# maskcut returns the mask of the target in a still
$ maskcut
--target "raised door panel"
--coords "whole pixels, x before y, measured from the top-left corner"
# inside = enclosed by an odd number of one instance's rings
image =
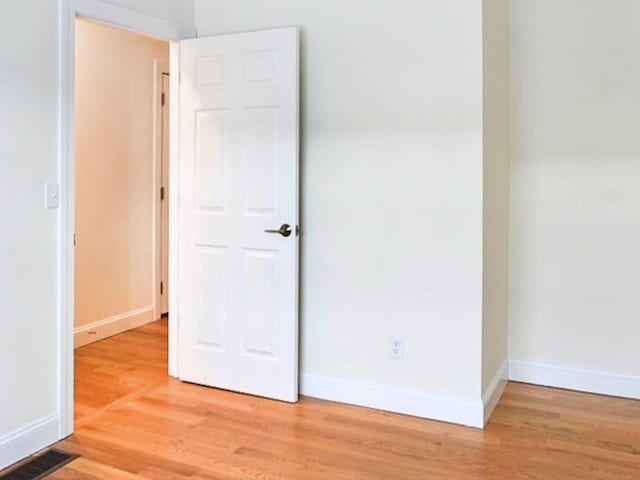
[[[252,215],[273,215],[277,214],[278,186],[278,109],[274,107],[261,108],[245,108],[244,134],[245,156],[244,195],[246,213]]]
[[[196,246],[194,257],[194,277],[193,288],[195,308],[195,344],[201,348],[211,348],[224,351],[226,344],[225,332],[228,318],[227,296],[228,284],[228,249],[221,247]]]
[[[242,324],[243,352],[246,354],[275,359],[275,347],[277,343],[276,304],[275,292],[277,288],[276,265],[278,252],[269,250],[245,249],[244,254],[242,285],[243,296],[242,307]]]

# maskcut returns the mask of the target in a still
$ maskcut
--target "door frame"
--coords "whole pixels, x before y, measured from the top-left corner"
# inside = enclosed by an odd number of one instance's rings
[[[57,370],[59,429],[59,439],[65,438],[74,432],[74,395],[75,253],[74,249],[75,209],[75,59],[76,18],[84,18],[170,42],[170,116],[169,179],[178,179],[178,160],[179,64],[179,40],[196,37],[195,29],[184,28],[176,23],[102,0],[59,0],[59,47],[58,70],[59,143],[58,147],[60,191],[58,254],[58,336],[57,341],[58,361]],[[170,241],[169,272],[170,284],[177,285],[177,221],[177,189],[170,189],[169,235]],[[169,374],[175,376],[177,372],[176,341],[169,343]],[[177,320],[169,318],[170,339],[177,340]],[[170,310],[177,311],[176,289],[169,289]]]
[[[170,89],[170,79],[169,64],[166,64],[166,71],[158,70],[158,82],[157,87],[161,102],[156,118],[157,124],[157,171],[155,172],[156,186],[162,189],[160,194],[155,196],[157,212],[156,238],[155,247],[157,248],[156,263],[157,278],[154,287],[158,295],[156,303],[156,317],[159,318],[168,312],[168,284],[168,273],[169,213],[169,199],[167,195],[170,187],[168,183],[169,177],[169,154],[170,114],[169,107],[171,94]]]

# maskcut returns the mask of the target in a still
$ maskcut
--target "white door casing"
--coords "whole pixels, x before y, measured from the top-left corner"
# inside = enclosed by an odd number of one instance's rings
[[[299,75],[298,32],[296,28],[279,29],[185,40],[180,43],[180,155],[179,203],[180,229],[178,271],[178,362],[180,379],[190,382],[287,401],[296,401],[298,397],[298,181]],[[288,237],[264,231],[279,229],[282,224],[289,224],[292,232]]]
[[[159,314],[164,316],[169,310],[169,222],[169,137],[169,102],[170,96],[169,75],[165,71],[161,75],[161,154],[160,183],[161,187],[160,198],[160,231],[159,235],[160,255],[160,269],[159,267],[161,285],[159,287]]]

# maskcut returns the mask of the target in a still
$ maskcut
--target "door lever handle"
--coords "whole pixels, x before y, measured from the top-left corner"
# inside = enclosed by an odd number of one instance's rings
[[[291,235],[292,231],[290,225],[285,223],[280,228],[276,230],[274,230],[268,229],[264,231],[267,233],[273,233],[282,235],[284,237],[288,237]]]

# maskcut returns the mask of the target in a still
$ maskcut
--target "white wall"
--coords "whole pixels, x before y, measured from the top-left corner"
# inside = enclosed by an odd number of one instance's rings
[[[58,180],[59,161],[58,156],[58,2],[46,0],[0,1],[0,178],[0,189],[6,204],[0,211],[0,301],[3,317],[0,341],[0,468],[54,441],[58,436],[57,369],[58,296],[59,292],[57,254],[59,210],[44,210],[44,183],[49,180]],[[183,5],[187,12],[182,18],[189,19],[188,1],[174,1],[173,6]],[[147,2],[148,9],[157,4]]]
[[[595,375],[565,370],[571,368],[590,370],[606,374],[600,380],[633,385],[628,394],[640,395],[640,318],[640,107],[640,36],[638,28],[640,2],[633,0],[513,0],[512,5],[512,92],[513,118],[511,308],[510,352],[521,378],[532,380],[538,364],[557,366],[560,370],[539,369],[539,382],[549,381],[554,374],[560,382],[583,379],[572,386],[593,390]],[[610,374],[626,375],[630,378],[612,378]]]
[[[161,144],[160,86],[162,73],[169,71],[169,43],[94,22],[78,20],[76,24],[76,104],[75,115],[76,125],[75,148],[76,188],[75,309],[76,347],[157,319],[155,294],[160,280],[157,265],[160,245],[156,237]]]
[[[483,83],[484,95],[484,160],[483,183],[484,204],[483,257],[483,358],[482,391],[486,392],[494,387],[491,382],[506,380],[508,332],[509,205],[510,180],[509,175],[509,92],[509,0],[484,0],[483,29],[484,79]]]
[[[367,391],[373,395],[407,393],[405,404],[421,394],[474,403],[481,393],[482,238],[482,94],[482,10],[480,0],[445,2],[439,0],[380,2],[364,0],[271,0],[200,0],[196,2],[196,20],[199,36],[297,24],[302,29],[302,273],[301,296],[303,392],[326,396],[332,385],[357,404]],[[391,336],[406,337],[406,358],[401,361],[389,359],[388,346]]]
[[[450,406],[475,409],[482,390],[483,140],[482,3],[478,0],[443,1],[439,0],[383,2],[322,0],[273,0],[267,5],[258,0],[198,0],[196,13],[200,35],[287,25],[302,26],[303,89],[302,150],[303,229],[302,338],[304,380],[308,388],[349,387],[341,390],[367,395],[372,392],[402,410],[419,410],[444,419]],[[46,443],[49,436],[27,437],[25,428],[40,420],[56,419],[55,339],[57,318],[57,236],[59,212],[43,210],[43,182],[57,177],[57,62],[58,18],[55,3],[49,0],[0,2],[0,30],[4,41],[0,47],[0,136],[0,186],[11,207],[2,210],[0,297],[5,317],[0,347],[0,467],[17,456],[16,442],[25,447],[23,455]],[[116,2],[160,16],[190,19],[189,1]],[[406,336],[406,359],[394,362],[387,357],[390,336]],[[4,448],[11,439],[11,452]]]
[[[0,307],[2,311],[0,342],[0,468],[5,458],[3,440],[6,435],[34,421],[42,419],[56,412],[56,345],[53,340],[57,334],[57,212],[44,209],[44,183],[57,178],[57,51],[57,17],[56,2],[42,1],[0,1],[0,173],[0,187],[5,203],[0,210]]]

